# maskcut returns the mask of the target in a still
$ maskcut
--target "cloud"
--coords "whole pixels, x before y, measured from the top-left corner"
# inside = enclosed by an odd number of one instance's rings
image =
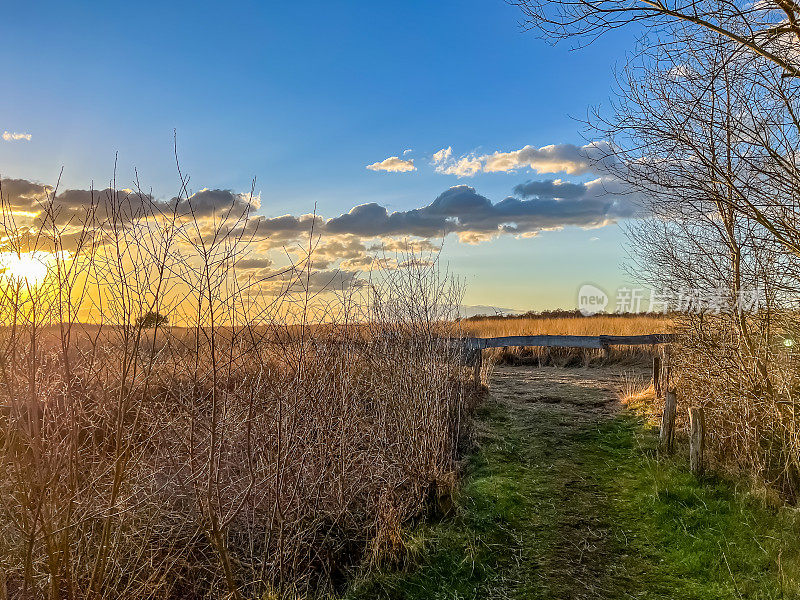
[[[89,207],[95,206],[99,221],[112,215],[125,222],[163,213],[194,216],[200,224],[202,235],[211,235],[219,225],[219,215],[233,214],[228,232],[254,243],[253,250],[260,256],[275,248],[286,247],[289,253],[302,255],[307,247],[309,235],[313,232],[316,242],[315,263],[325,270],[337,261],[346,261],[350,267],[370,265],[369,254],[384,251],[406,251],[409,245],[416,251],[435,251],[439,248],[430,241],[455,233],[463,243],[476,244],[504,235],[531,237],[543,231],[568,227],[595,228],[638,216],[639,198],[611,175],[603,175],[585,183],[574,183],[556,179],[530,180],[514,187],[514,195],[495,202],[466,185],[456,185],[439,194],[433,201],[418,208],[393,212],[375,202],[358,205],[347,212],[331,218],[311,214],[270,217],[250,213],[259,206],[260,200],[231,190],[203,189],[188,198],[160,200],[139,192],[104,190],[67,190],[56,195],[53,204],[58,225],[80,225]],[[4,200],[18,214],[40,216],[30,219],[35,224],[42,221],[42,199],[53,191],[49,186],[20,179],[0,181]],[[239,265],[243,269],[265,269],[270,266],[263,259],[247,258]],[[249,214],[249,219],[238,219],[239,214]],[[446,148],[441,157],[449,155]]]
[[[399,172],[410,172],[416,170],[413,159],[402,159],[397,156],[392,156],[382,161],[367,165],[367,169],[374,171]]]
[[[32,135],[28,133],[20,133],[14,132],[4,131],[1,138],[5,141],[20,141],[22,140],[27,141],[31,141]]]
[[[579,147],[572,144],[557,144],[538,148],[528,145],[519,150],[508,152],[498,152],[482,157],[485,172],[507,172],[526,167],[530,168],[540,174],[564,172],[571,175],[579,175],[588,173],[593,171],[593,163],[587,151],[587,146]]]
[[[34,213],[40,212],[40,203],[46,199],[52,188],[49,186],[22,179],[2,179],[0,182],[0,192],[4,201],[5,201],[12,211]]]
[[[452,146],[442,149],[433,154],[432,160],[433,164],[437,164],[445,162],[451,159],[452,155]]]
[[[572,144],[555,144],[538,148],[528,145],[518,150],[505,152],[497,151],[491,154],[477,155],[473,153],[455,157],[451,147],[444,148],[435,153],[432,158],[432,164],[437,172],[444,174],[451,174],[460,177],[470,177],[482,172],[487,173],[512,172],[522,168],[529,168],[540,174],[558,173],[562,172],[572,175],[581,175],[589,173],[606,173],[609,154],[607,143],[599,142],[580,146]]]
[[[635,215],[636,206],[631,197],[610,195],[610,188],[619,195],[624,191],[617,181],[601,178],[585,184],[568,184],[551,181],[528,183],[523,191],[534,198],[527,200],[510,197],[496,203],[477,193],[474,188],[464,185],[454,186],[442,193],[430,204],[421,208],[390,213],[383,207],[375,203],[359,205],[344,214],[326,221],[325,232],[335,234],[349,234],[364,237],[396,236],[407,235],[429,238],[442,236],[448,233],[456,233],[465,241],[481,241],[502,233],[517,234],[530,233],[569,226],[589,228],[599,227]],[[563,198],[556,195],[562,185],[566,193]]]
[[[356,271],[375,270],[392,270],[398,268],[398,264],[396,258],[365,254],[359,257],[345,260],[340,263],[340,268],[344,270]]]
[[[369,238],[396,235],[414,235],[422,237],[432,237],[441,236],[447,225],[446,219],[439,215],[431,214],[424,209],[418,209],[389,213],[386,208],[375,203],[367,203],[353,208],[349,212],[329,220],[325,225],[325,229],[328,233],[339,234],[351,234]]]
[[[459,177],[472,176],[481,171],[483,167],[480,159],[472,154],[463,156],[457,159],[453,158],[452,153],[452,147],[447,147],[440,150],[433,155],[432,163],[436,171],[443,174],[452,174]]]
[[[234,214],[246,210],[254,210],[260,208],[260,196],[247,193],[237,193],[230,190],[210,189],[203,189],[184,199],[173,198],[166,203],[165,207],[172,209],[177,205],[178,213],[184,215],[193,214],[200,217],[208,217],[218,212],[231,210]]]
[[[129,190],[118,190],[106,189],[101,191],[81,190],[67,190],[57,194],[54,203],[57,209],[75,212],[83,212],[93,201],[97,206],[100,218],[107,218],[112,210],[124,220],[131,220],[145,217],[152,212],[168,214],[176,213],[183,218],[193,216],[198,219],[208,218],[216,214],[230,211],[235,215],[244,211],[259,208],[259,198],[229,190],[211,189],[203,189],[185,198],[174,197],[168,200],[161,201],[148,194]]]
[[[244,270],[258,270],[265,269],[271,266],[273,262],[269,257],[248,257],[238,260],[236,263],[236,268]]]
[[[518,185],[514,187],[514,192],[519,195],[525,198],[531,197],[571,199],[579,198],[587,194],[587,184],[578,184],[566,182],[560,179],[553,180],[531,181]]]
[[[384,239],[379,243],[369,246],[367,250],[372,251],[389,252],[406,253],[410,252],[415,253],[419,252],[428,253],[441,251],[442,247],[441,244],[437,244],[428,239],[411,239],[407,237],[401,238],[388,238]]]

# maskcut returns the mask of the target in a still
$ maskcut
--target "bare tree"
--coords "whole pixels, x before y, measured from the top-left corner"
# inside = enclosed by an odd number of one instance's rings
[[[629,226],[633,271],[653,288],[673,297],[686,297],[676,324],[683,334],[679,374],[685,394],[695,402],[704,403],[714,416],[713,442],[721,454],[754,471],[792,496],[800,491],[795,386],[800,365],[793,353],[777,342],[797,331],[796,300],[800,286],[798,179],[795,159],[800,143],[795,112],[800,96],[797,80],[780,77],[777,66],[718,33],[690,30],[679,23],[662,32],[670,42],[645,48],[619,73],[618,99],[610,113],[595,112],[594,132],[609,141],[603,164],[641,198],[647,217]]]
[[[800,41],[800,5],[791,0],[769,0],[754,2],[747,0],[689,0],[685,1],[643,0],[512,0],[511,4],[518,6],[526,17],[526,26],[540,30],[549,40],[554,41],[575,36],[589,43],[607,31],[634,24],[640,24],[647,28],[647,34],[657,32],[659,28],[680,23],[724,37],[736,45],[772,62],[782,70],[784,76],[795,77],[800,76],[800,56],[797,52]]]

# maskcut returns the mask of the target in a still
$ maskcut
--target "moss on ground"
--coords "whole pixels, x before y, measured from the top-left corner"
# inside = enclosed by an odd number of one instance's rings
[[[616,598],[710,599],[723,598],[781,599],[800,598],[800,520],[792,510],[770,510],[719,479],[696,480],[680,459],[655,460],[655,434],[631,414],[585,413],[560,405],[545,405],[491,398],[480,412],[478,449],[470,457],[453,517],[418,527],[408,533],[405,567],[361,574],[345,598],[449,599],[524,598],[541,599]]]

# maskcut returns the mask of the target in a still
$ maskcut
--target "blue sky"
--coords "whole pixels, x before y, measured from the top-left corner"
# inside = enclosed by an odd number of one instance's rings
[[[468,186],[495,204],[514,193],[514,187],[529,180],[591,181],[596,173],[541,172],[531,166],[461,177],[437,172],[431,162],[434,152],[451,147],[453,156],[483,156],[551,145],[585,145],[581,122],[589,107],[609,102],[614,63],[622,60],[631,32],[618,32],[581,51],[570,52],[567,45],[551,46],[520,28],[518,10],[500,0],[428,2],[272,2],[4,3],[5,28],[0,40],[3,92],[0,96],[0,131],[30,134],[30,139],[0,141],[0,176],[52,184],[63,166],[63,188],[101,187],[108,182],[118,152],[118,185],[131,185],[135,166],[143,184],[165,199],[178,192],[172,145],[173,130],[177,130],[180,159],[195,191],[205,188],[247,191],[254,176],[262,199],[258,213],[270,217],[316,211],[328,219],[365,203],[377,203],[391,212],[423,208],[452,186]],[[468,283],[466,303],[520,308],[574,307],[577,286],[590,280],[610,289],[620,284],[624,239],[617,224],[591,230],[568,225],[563,229],[526,237],[503,234],[477,244],[465,244],[452,234],[445,240],[444,258]],[[414,161],[415,171],[401,173],[367,170],[366,166],[394,156]]]

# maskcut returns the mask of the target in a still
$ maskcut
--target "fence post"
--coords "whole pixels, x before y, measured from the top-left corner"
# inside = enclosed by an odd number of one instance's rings
[[[705,426],[704,409],[701,407],[691,407],[688,409],[690,424],[690,466],[691,470],[695,475],[699,476],[703,474],[705,467],[704,459],[705,443]]]
[[[667,453],[671,453],[673,449],[674,434],[674,430],[677,406],[677,396],[675,390],[667,390],[665,395],[664,412],[663,410],[659,439],[659,450]]]
[[[656,353],[653,357],[652,374],[653,384],[656,397],[661,397],[662,393],[661,380],[661,374],[662,364],[661,357]]]
[[[482,357],[482,351],[479,347],[475,352],[474,367],[473,365],[474,370],[473,374],[474,382],[477,386],[481,386],[481,379]]]

